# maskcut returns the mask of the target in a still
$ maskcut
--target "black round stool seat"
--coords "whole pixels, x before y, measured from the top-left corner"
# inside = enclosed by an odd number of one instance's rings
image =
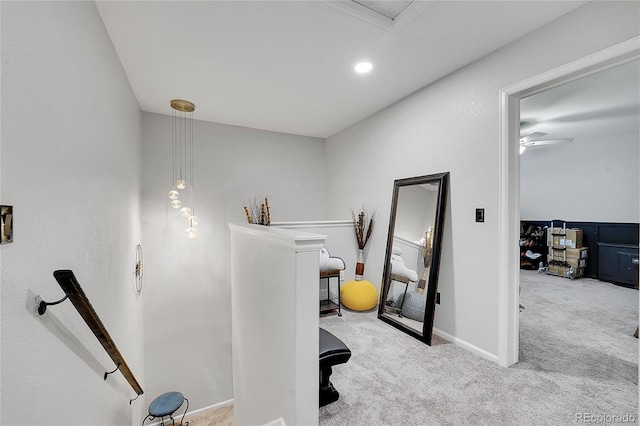
[[[180,392],[175,391],[162,394],[153,400],[149,407],[149,414],[154,417],[162,417],[171,415],[184,403],[184,395]]]

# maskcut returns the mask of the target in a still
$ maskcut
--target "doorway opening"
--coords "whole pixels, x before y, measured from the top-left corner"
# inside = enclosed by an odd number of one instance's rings
[[[533,95],[600,71],[638,59],[640,55],[640,37],[636,37],[594,54],[552,70],[502,90],[500,94],[500,128],[499,249],[499,263],[498,364],[507,367],[518,361],[519,347],[519,303],[520,269],[519,241],[520,231],[520,154],[517,142],[520,138],[520,100]]]

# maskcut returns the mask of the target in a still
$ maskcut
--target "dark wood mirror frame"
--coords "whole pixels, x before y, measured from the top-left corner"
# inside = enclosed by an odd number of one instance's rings
[[[442,242],[448,187],[449,172],[428,175],[394,180],[394,185],[389,225],[389,229],[380,299],[378,309],[378,318],[383,321],[431,346],[432,334],[434,322]],[[390,285],[391,267],[391,260],[395,230],[399,193],[400,188],[413,185],[439,184],[437,199],[433,237],[433,252],[426,291],[426,299],[422,334],[398,321],[394,320],[385,314],[385,306]]]

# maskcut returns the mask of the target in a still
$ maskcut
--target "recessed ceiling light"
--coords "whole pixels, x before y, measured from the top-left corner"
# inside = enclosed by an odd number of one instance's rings
[[[362,74],[367,73],[371,71],[373,67],[371,63],[369,62],[361,62],[357,64],[356,64],[354,68],[354,69],[357,73]]]

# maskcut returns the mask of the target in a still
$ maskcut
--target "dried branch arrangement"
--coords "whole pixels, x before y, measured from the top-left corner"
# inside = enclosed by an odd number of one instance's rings
[[[429,228],[426,232],[424,243],[420,247],[420,251],[423,257],[424,265],[425,268],[431,266],[431,262],[433,254],[433,227],[429,227]]]
[[[352,220],[354,225],[354,229],[359,249],[363,250],[365,247],[371,235],[373,229],[376,216],[375,211],[371,212],[363,205],[357,213],[352,210]]]
[[[248,203],[248,206],[244,206],[245,215],[248,223],[258,224],[260,225],[269,226],[271,221],[271,217],[269,203],[267,198],[265,196],[264,200],[259,202],[255,196],[253,201]]]

